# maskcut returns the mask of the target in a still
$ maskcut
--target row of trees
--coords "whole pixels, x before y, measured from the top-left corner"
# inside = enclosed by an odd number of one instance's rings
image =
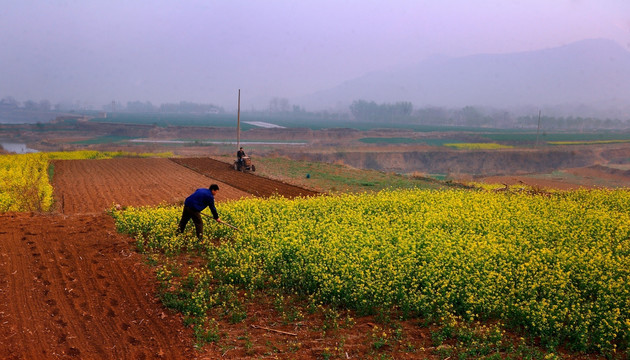
[[[35,100],[28,100],[21,103],[12,97],[4,97],[0,102],[0,108],[6,110],[18,110],[20,109],[34,111],[50,111],[52,108],[51,102],[47,100],[33,101]]]
[[[113,101],[101,108],[105,111],[112,112],[129,112],[144,113],[157,112],[180,113],[223,113],[225,109],[211,104],[201,104],[190,102],[168,103],[155,106],[151,102],[131,101],[125,104]],[[0,99],[0,111],[20,111],[24,110],[33,111],[73,111],[92,110],[89,106],[79,103],[70,104],[68,103],[58,103],[54,105],[48,100],[39,100],[41,101],[28,100],[21,102],[10,96]]]
[[[399,102],[392,104],[386,103],[382,104],[378,104],[373,101],[357,100],[350,105],[350,111],[356,120],[363,121],[385,121],[408,120],[412,113],[413,107],[410,102]]]
[[[350,105],[350,111],[355,120],[359,121],[380,122],[417,123],[429,125],[481,126],[497,126],[506,125],[513,121],[507,112],[487,112],[477,108],[469,106],[458,109],[450,109],[439,107],[426,107],[414,110],[412,103],[408,102],[384,103],[378,104],[373,101],[357,100]]]
[[[92,110],[91,106],[90,106],[85,103],[77,102],[73,103],[63,102],[52,104],[49,100],[45,99],[37,101],[31,99],[21,102],[10,95],[0,99],[0,111],[8,112],[23,111],[37,111],[41,112],[56,111],[75,111]]]
[[[131,101],[124,104],[113,101],[111,103],[103,106],[103,111],[114,112],[152,113],[158,112],[167,113],[195,113],[199,114],[216,113],[223,113],[225,109],[211,104],[204,104],[182,101],[178,103],[167,103],[157,106],[148,101],[144,102],[138,101]]]
[[[618,129],[628,129],[630,126],[630,121],[625,121],[617,119],[602,119],[587,117],[554,117],[542,116],[540,119],[541,126],[547,130],[562,130],[567,129],[590,130],[601,130],[605,129],[609,130]],[[538,121],[538,117],[532,116],[524,116],[516,118],[516,127],[531,128],[537,127]]]
[[[362,121],[370,121],[408,123],[426,125],[514,128],[537,129],[540,120],[541,127],[547,130],[584,130],[607,129],[630,129],[630,120],[610,119],[602,119],[591,117],[584,117],[540,116],[518,116],[504,110],[491,109],[469,106],[461,108],[426,107],[414,110],[412,104],[408,102],[389,103],[377,104],[372,101],[357,100],[352,103],[350,110],[355,120]]]
[[[432,106],[415,109],[411,102],[377,103],[373,101],[354,100],[346,112],[331,113],[327,111],[309,112],[302,107],[290,104],[288,99],[275,97],[270,100],[268,109],[261,111],[249,111],[258,116],[288,116],[299,119],[319,120],[347,120],[352,119],[356,121],[430,125],[511,128],[537,128],[539,120],[537,115],[517,116],[507,111],[469,106],[461,108],[448,108]],[[114,101],[102,107],[104,111],[113,112],[155,113],[220,114],[225,112],[223,108],[210,104],[204,104],[182,101],[178,103],[167,103],[157,106],[148,101],[130,101],[125,104]],[[591,117],[565,117],[544,115],[540,119],[542,127],[547,130],[627,129],[630,125],[630,120],[606,119]],[[86,106],[79,103],[71,104],[52,104],[47,100],[27,100],[22,103],[10,96],[0,99],[0,112],[38,111],[42,112],[55,111],[90,110]]]
[[[592,117],[554,116],[522,115],[518,116],[506,111],[476,108],[468,106],[460,109],[450,109],[435,107],[428,107],[419,109],[414,112],[412,117],[416,123],[431,125],[440,125],[486,127],[535,129],[539,126],[546,130],[599,130],[626,129],[630,128],[630,120],[610,119],[601,119]]]
[[[149,113],[154,112],[177,113],[198,113],[202,114],[213,113],[224,113],[224,108],[211,104],[204,104],[182,101],[178,103],[167,103],[159,105],[155,105],[148,101],[144,102],[138,101],[130,101],[125,104],[113,101],[103,106],[103,111],[114,112],[122,112]],[[306,112],[299,106],[290,104],[288,99],[279,97],[275,97],[270,100],[268,109],[262,112],[277,114],[298,113]]]

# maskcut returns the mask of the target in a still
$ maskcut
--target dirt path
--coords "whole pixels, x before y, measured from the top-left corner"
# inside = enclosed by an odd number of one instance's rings
[[[192,358],[196,356],[192,347],[192,335],[189,329],[184,328],[179,318],[170,314],[155,297],[154,281],[149,268],[143,263],[140,255],[130,250],[129,239],[115,232],[112,218],[105,214],[95,215],[37,215],[25,213],[0,214],[0,325],[0,359],[59,359],[70,358],[93,359],[147,359],[160,358],[171,359]]]

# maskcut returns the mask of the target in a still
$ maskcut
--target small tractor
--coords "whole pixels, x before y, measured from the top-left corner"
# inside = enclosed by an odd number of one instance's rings
[[[255,170],[255,166],[252,162],[249,156],[245,156],[241,158],[242,162],[240,164],[237,158],[234,162],[233,166],[235,170],[245,172],[250,171],[254,172]]]

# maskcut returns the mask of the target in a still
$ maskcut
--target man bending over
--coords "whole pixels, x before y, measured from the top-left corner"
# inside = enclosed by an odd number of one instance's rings
[[[209,207],[213,215],[213,218],[218,222],[220,222],[219,216],[214,204],[214,197],[219,189],[218,184],[212,184],[208,189],[202,188],[198,189],[185,200],[181,220],[180,220],[178,229],[179,233],[183,233],[188,222],[191,218],[195,226],[197,238],[202,241],[203,235],[203,221],[201,215],[201,211],[208,207]]]

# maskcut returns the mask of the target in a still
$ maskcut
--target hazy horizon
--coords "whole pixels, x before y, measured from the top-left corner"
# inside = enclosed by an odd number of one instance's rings
[[[274,97],[293,99],[330,88],[370,72],[412,65],[434,55],[455,57],[486,53],[510,53],[551,48],[586,39],[601,38],[612,40],[630,50],[630,2],[619,0],[576,0],[508,2],[498,0],[471,2],[460,0],[444,1],[276,1],[263,2],[249,1],[120,1],[24,0],[19,2],[3,1],[0,17],[0,45],[4,52],[0,59],[0,97],[12,96],[19,101],[47,99],[52,102],[83,103],[96,109],[114,101],[125,104],[129,101],[149,101],[155,105],[185,101],[218,105],[229,111],[236,108],[239,88],[244,109],[261,108]]]

